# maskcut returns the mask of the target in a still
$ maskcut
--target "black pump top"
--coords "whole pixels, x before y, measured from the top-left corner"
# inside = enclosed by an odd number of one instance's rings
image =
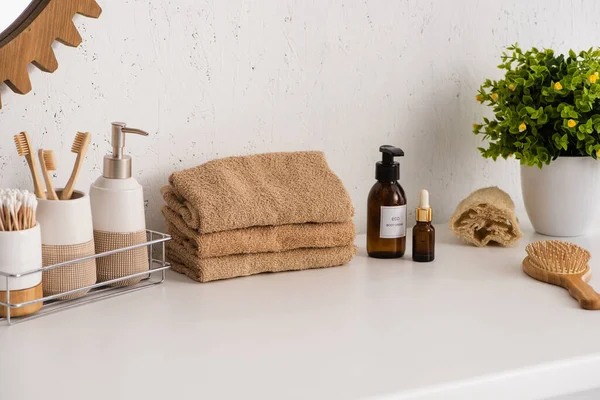
[[[382,154],[382,161],[376,163],[376,179],[381,182],[394,182],[398,180],[400,176],[400,170],[399,163],[394,161],[394,157],[404,156],[403,150],[397,147],[386,145],[382,145],[379,150]]]

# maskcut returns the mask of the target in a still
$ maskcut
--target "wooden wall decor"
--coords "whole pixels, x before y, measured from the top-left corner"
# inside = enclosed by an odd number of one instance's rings
[[[75,14],[79,14],[92,18],[98,18],[102,10],[95,0],[40,0],[31,14],[23,18],[19,27],[18,27],[0,42],[0,83],[3,82],[15,92],[21,94],[27,94],[31,89],[31,84],[28,73],[28,65],[32,63],[44,72],[53,72],[59,67],[51,45],[56,40],[68,46],[76,47],[81,43],[82,39],[72,20]],[[0,108],[3,106],[0,98]]]

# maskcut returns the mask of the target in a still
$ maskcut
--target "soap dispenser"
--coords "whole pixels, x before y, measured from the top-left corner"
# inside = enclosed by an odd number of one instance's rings
[[[124,154],[125,140],[127,134],[136,134],[148,137],[148,133],[141,130],[127,127],[125,123],[119,122],[112,122],[112,154],[104,155],[103,174],[91,185],[90,194],[96,254],[147,242],[146,233],[143,187],[132,177],[132,160],[130,156]],[[97,259],[97,281],[102,282],[149,270],[148,254],[146,246],[124,252],[121,252]],[[112,284],[112,286],[125,286],[138,283],[145,275],[129,279]]]
[[[376,163],[376,176],[377,181],[370,191],[368,198],[367,223],[367,252],[370,257],[381,258],[398,258],[404,255],[406,248],[406,201],[405,192],[398,182],[400,175],[400,167],[398,162],[394,161],[394,157],[405,156],[402,149],[384,144],[379,150],[382,154],[382,161]]]

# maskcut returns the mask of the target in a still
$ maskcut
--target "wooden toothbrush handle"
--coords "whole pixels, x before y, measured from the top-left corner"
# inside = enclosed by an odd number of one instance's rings
[[[563,277],[565,285],[571,296],[577,300],[582,308],[589,310],[600,310],[600,295],[589,285],[578,276],[568,277]]]
[[[35,162],[35,158],[30,154],[25,157],[31,172],[34,189],[35,196],[44,200],[46,197],[36,166]]]
[[[47,198],[51,200],[59,200],[59,199],[54,189],[52,184],[52,180],[47,168],[46,169],[46,164],[43,155],[43,149],[38,150],[38,155],[42,172],[43,177],[45,181],[46,185]]]
[[[74,189],[75,184],[83,162],[85,154],[85,147],[77,155],[76,161],[71,175],[66,185],[61,194],[60,199],[63,200],[67,200],[71,199]]]

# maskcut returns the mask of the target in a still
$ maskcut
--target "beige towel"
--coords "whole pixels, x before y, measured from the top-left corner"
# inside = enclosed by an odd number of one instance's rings
[[[210,161],[197,167],[173,173],[169,179],[170,185],[163,187],[161,191],[168,206],[181,215],[188,226],[201,234],[259,226],[285,225],[306,223],[345,222],[352,218],[354,211],[351,200],[341,181],[328,167],[323,152],[293,152],[291,153],[271,153],[239,157],[232,157]]]
[[[346,246],[327,248],[297,249],[282,252],[247,254],[242,254],[204,259],[199,259],[188,252],[185,247],[174,239],[166,243],[167,249],[167,257],[171,264],[174,271],[184,274],[190,278],[199,282],[204,282],[250,275],[267,272],[276,272],[338,266],[348,263],[356,252],[356,246],[352,245]]]
[[[514,203],[508,194],[496,187],[489,187],[475,191],[461,202],[450,219],[449,225],[452,232],[466,241],[479,247],[485,246],[491,241],[495,242],[504,246],[510,245],[517,241],[523,235],[514,212]]]
[[[198,258],[209,258],[235,254],[273,252],[283,251],[300,248],[317,248],[353,245],[356,235],[354,223],[350,221],[339,223],[314,223],[256,227],[219,232],[201,235],[187,226],[179,214],[164,205],[162,212],[165,218],[168,232],[172,237],[185,246],[188,252]]]

